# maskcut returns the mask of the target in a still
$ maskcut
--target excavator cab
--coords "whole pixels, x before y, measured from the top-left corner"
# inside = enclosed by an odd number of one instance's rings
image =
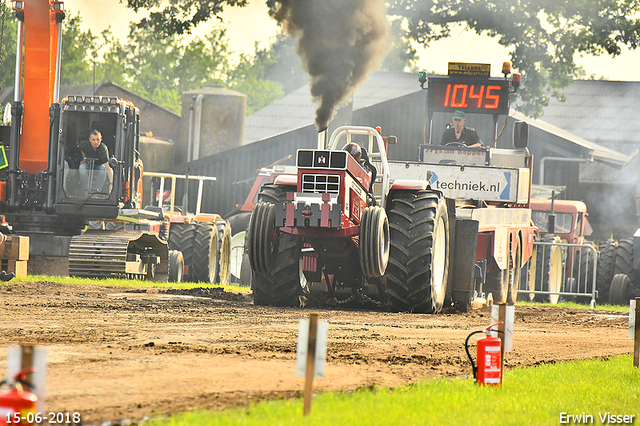
[[[61,103],[57,149],[56,194],[55,211],[58,216],[71,216],[89,219],[94,218],[117,218],[120,209],[140,207],[139,195],[141,192],[138,187],[140,180],[137,175],[141,173],[141,163],[138,149],[139,139],[139,112],[131,102],[110,96],[67,96]],[[96,129],[102,136],[102,142],[108,149],[108,165],[113,170],[112,174],[92,161],[86,161],[84,167],[81,166],[83,155],[79,145],[88,140],[90,135]]]

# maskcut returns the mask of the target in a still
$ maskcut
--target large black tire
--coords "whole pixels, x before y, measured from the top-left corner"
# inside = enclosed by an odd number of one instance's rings
[[[248,233],[249,260],[251,265],[251,283],[255,305],[261,305],[291,307],[298,307],[304,304],[308,289],[308,284],[301,267],[301,257],[302,241],[299,237],[286,234],[281,234],[276,237],[274,232],[275,220],[274,204],[285,200],[286,193],[283,187],[269,184],[263,186],[258,197],[258,201],[252,215]],[[266,270],[259,270],[254,266],[260,266]],[[253,239],[263,240],[257,242]],[[262,253],[257,252],[262,249]]]
[[[182,252],[184,263],[187,267],[186,273],[183,277],[183,281],[193,281],[193,271],[192,267],[193,263],[194,246],[194,242],[197,224],[193,223],[173,223],[170,227],[168,246],[169,250],[174,250]]]
[[[611,282],[609,297],[609,304],[614,305],[628,305],[630,298],[630,292],[632,289],[631,281],[628,275],[624,274],[615,274]]]
[[[400,191],[392,194],[388,214],[390,233],[390,246],[389,263],[385,275],[387,304],[392,310],[401,311],[433,313],[441,311],[444,305],[447,290],[449,259],[449,227],[446,202],[441,193],[433,191]]]
[[[576,291],[589,296],[593,290],[593,282],[595,261],[593,251],[589,249],[575,250],[574,268],[573,277],[576,279],[577,287]]]
[[[634,271],[634,257],[633,248],[634,246],[632,237],[629,239],[623,239],[619,241],[615,256],[614,265],[614,278],[616,274],[624,274],[628,275],[629,279],[633,283],[638,281],[638,271]]]
[[[230,226],[231,230],[231,235],[233,236],[240,232],[246,231],[248,228],[251,216],[251,212],[247,212],[241,211],[231,216],[226,219]]]
[[[215,283],[216,270],[218,263],[218,234],[215,223],[207,222],[197,224],[193,250],[194,250],[192,267],[193,273],[191,277],[194,282]]]
[[[360,264],[362,269],[363,275],[369,278],[375,278],[382,277],[386,270],[389,259],[389,223],[385,210],[378,206],[372,206],[365,208],[361,216],[359,235],[360,251],[359,249]]]
[[[258,271],[252,271],[251,281],[255,305],[262,305],[286,307],[299,307],[304,304],[305,296],[308,292],[308,286],[301,267],[301,256],[302,240],[295,236],[283,234],[277,246],[278,250],[272,270],[265,274]]]
[[[266,202],[258,202],[254,208],[246,238],[245,244],[248,248],[248,255],[252,270],[264,274],[268,274],[273,268],[278,251],[278,240],[275,235],[275,207],[272,203]]]
[[[169,267],[168,282],[182,282],[184,275],[184,258],[182,252],[175,250],[169,250],[168,255]]]
[[[217,234],[218,247],[217,248],[217,263],[215,277],[215,282],[221,285],[229,285],[231,276],[230,271],[231,237],[231,228],[229,223],[220,217],[215,223]]]
[[[605,242],[600,244],[597,270],[596,275],[596,289],[598,293],[597,297],[598,303],[607,303],[609,299],[610,286],[614,275],[614,269],[615,257],[618,244],[615,240],[610,239]]]
[[[516,248],[515,261],[511,261],[511,256],[509,257],[510,261],[509,276],[508,278],[509,282],[507,301],[508,305],[513,305],[517,299],[518,291],[520,285],[521,273],[521,261],[522,255],[521,250],[521,246],[519,238],[516,238]]]
[[[541,246],[536,249],[536,263],[535,286],[535,291],[552,292],[560,291],[562,284],[562,266],[561,251],[560,247],[554,246]],[[541,302],[547,302],[555,304],[559,301],[559,294],[536,294],[535,300]],[[558,243],[562,241],[558,235],[546,234],[541,239],[542,242]]]
[[[508,294],[509,272],[509,268],[492,272],[487,272],[484,290],[487,296],[490,294],[494,303],[506,303]]]

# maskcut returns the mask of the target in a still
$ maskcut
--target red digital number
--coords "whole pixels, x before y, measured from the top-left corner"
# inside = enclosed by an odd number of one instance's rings
[[[468,105],[466,101],[467,96],[468,84],[455,84],[453,87],[453,91],[451,97],[451,107],[456,108],[466,108]],[[458,93],[461,92],[460,97],[460,101],[458,101]]]
[[[494,101],[492,104],[488,104],[488,103],[484,105],[484,108],[489,109],[497,109],[499,105],[500,98],[500,94],[499,94],[501,87],[497,85],[491,85],[487,87],[486,98],[488,100],[490,99]],[[496,94],[492,94],[492,91],[497,91],[498,93]]]
[[[480,88],[479,93],[475,93],[474,90],[475,86],[472,85],[469,92],[469,98],[473,99],[477,99],[477,107],[479,110],[482,106],[482,102],[485,86],[481,84]]]

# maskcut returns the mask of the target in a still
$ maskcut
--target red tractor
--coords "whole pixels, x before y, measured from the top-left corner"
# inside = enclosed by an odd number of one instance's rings
[[[447,287],[448,251],[449,241],[445,200],[441,192],[428,190],[428,181],[398,180],[391,182],[386,153],[386,144],[390,138],[382,138],[378,131],[368,127],[343,127],[335,131],[327,149],[299,150],[297,154],[298,175],[280,175],[273,183],[263,186],[249,226],[247,244],[252,271],[254,303],[281,306],[298,306],[304,303],[310,291],[309,282],[325,283],[330,301],[337,303],[355,299],[386,304],[396,310],[411,310],[423,312],[439,312],[444,305]],[[354,147],[353,136],[366,136],[368,140],[363,147]],[[391,254],[391,235],[396,236],[396,247],[401,250]],[[339,300],[338,295],[346,290],[351,292],[345,299]],[[400,218],[411,215],[411,225]],[[377,300],[367,294],[378,294]]]

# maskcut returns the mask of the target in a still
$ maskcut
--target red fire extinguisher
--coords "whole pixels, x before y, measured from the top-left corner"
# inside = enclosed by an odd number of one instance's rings
[[[471,363],[474,379],[481,386],[487,385],[500,386],[502,378],[501,338],[491,336],[489,333],[496,330],[491,330],[492,327],[502,324],[502,322],[491,325],[484,330],[474,331],[468,336],[465,342],[465,349]],[[486,337],[477,341],[477,367],[474,363],[469,350],[469,340],[473,334],[486,333]]]
[[[37,396],[34,394],[23,389],[23,384],[33,389],[33,385],[29,383],[26,379],[27,374],[33,373],[33,369],[28,370],[24,370],[15,375],[13,381],[4,380],[0,383],[0,387],[7,385],[10,386],[9,392],[0,393],[0,426],[23,424],[36,423],[36,408]]]

